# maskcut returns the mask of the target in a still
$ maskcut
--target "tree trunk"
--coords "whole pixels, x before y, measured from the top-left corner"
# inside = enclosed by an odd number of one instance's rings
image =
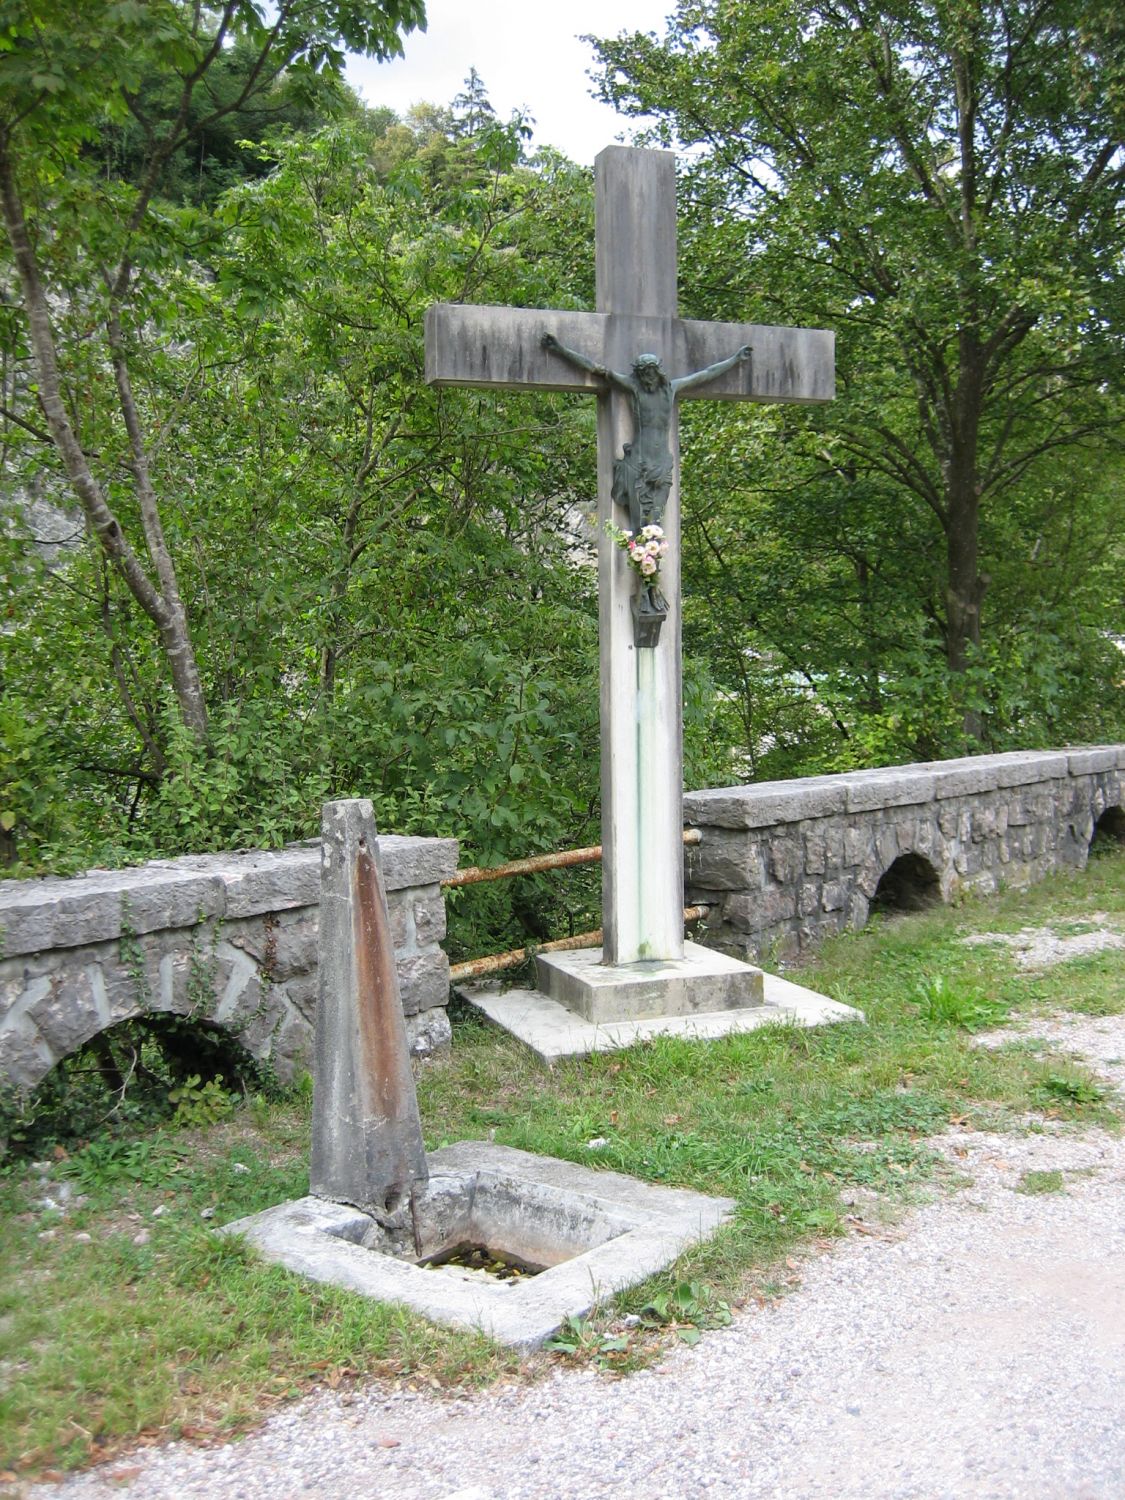
[[[963,327],[960,334],[960,360],[959,379],[953,404],[952,449],[946,465],[947,561],[947,663],[952,673],[965,674],[973,651],[981,645],[981,605],[987,582],[979,573],[979,432],[983,391],[983,354],[975,330]],[[979,742],[983,734],[980,711],[966,706],[963,721],[965,736]]]
[[[981,603],[985,588],[978,571],[979,502],[973,493],[954,492],[950,497],[947,543],[947,663],[951,671],[961,673],[967,669],[973,648],[979,647],[981,642]]]
[[[133,454],[133,470],[150,557],[162,587],[157,587],[129,543],[91,469],[69,419],[64,402],[49,308],[27,227],[6,132],[0,131],[0,207],[20,281],[40,402],[52,440],[93,533],[141,608],[157,627],[183,722],[201,746],[207,742],[208,727],[206,707],[185,611],[180,598],[171,556],[166,548],[145,461],[141,433],[128,382],[121,384],[120,351],[115,348],[112,327],[110,341],[125,421]]]

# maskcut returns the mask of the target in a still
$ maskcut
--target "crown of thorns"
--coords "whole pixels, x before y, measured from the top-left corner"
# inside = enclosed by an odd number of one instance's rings
[[[637,357],[634,363],[634,369],[639,369],[645,367],[654,367],[659,368],[661,363],[660,359],[657,355],[650,353],[643,353]]]

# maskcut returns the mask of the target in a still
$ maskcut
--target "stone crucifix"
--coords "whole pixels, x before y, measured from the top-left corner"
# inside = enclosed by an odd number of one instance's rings
[[[669,607],[656,585],[660,560],[669,547],[660,524],[677,474],[671,439],[679,394],[710,382],[740,362],[751,359],[752,349],[746,344],[729,357],[694,373],[670,380],[664,372],[658,355],[643,352],[634,360],[631,374],[602,366],[563,344],[550,332],[541,339],[542,347],[625,393],[630,403],[633,436],[614,463],[611,499],[627,511],[631,528],[620,535],[631,555],[638,548],[637,560],[643,586],[634,600],[634,644],[640,649],[655,648]]]
[[[649,961],[674,962],[683,958],[682,743],[677,399],[825,402],[834,396],[834,341],[832,332],[747,324],[720,324],[681,319],[677,316],[675,166],[672,153],[611,146],[595,162],[597,312],[592,313],[446,304],[431,306],[426,317],[426,378],[431,384],[591,392],[598,398],[599,583],[604,964],[621,966]],[[605,522],[623,531],[656,511],[669,548],[661,560],[659,613],[667,616],[652,645],[637,645],[637,579],[625,553],[606,532]],[[654,400],[667,410],[647,413]]]

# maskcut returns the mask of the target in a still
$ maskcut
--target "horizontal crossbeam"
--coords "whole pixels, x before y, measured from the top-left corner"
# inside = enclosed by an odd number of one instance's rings
[[[598,392],[603,383],[541,348],[541,338],[547,331],[597,362],[626,370],[641,352],[659,354],[671,379],[724,359],[744,344],[752,346],[753,359],[700,388],[682,393],[685,398],[811,403],[831,401],[834,395],[834,334],[830,331],[740,323],[714,323],[681,319],[461,304],[435,304],[426,314],[426,380],[435,385]]]

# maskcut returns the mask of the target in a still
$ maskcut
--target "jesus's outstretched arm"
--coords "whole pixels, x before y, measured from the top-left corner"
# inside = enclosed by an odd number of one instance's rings
[[[589,373],[603,378],[622,389],[630,392],[634,389],[633,382],[625,375],[597,363],[581,353],[563,344],[552,333],[548,332],[541,337],[541,347],[548,351],[557,355],[576,367]]]
[[[736,365],[749,360],[752,354],[751,346],[743,345],[731,356],[701,370],[671,381],[672,392],[677,395],[682,391],[691,389],[708,383]]]

